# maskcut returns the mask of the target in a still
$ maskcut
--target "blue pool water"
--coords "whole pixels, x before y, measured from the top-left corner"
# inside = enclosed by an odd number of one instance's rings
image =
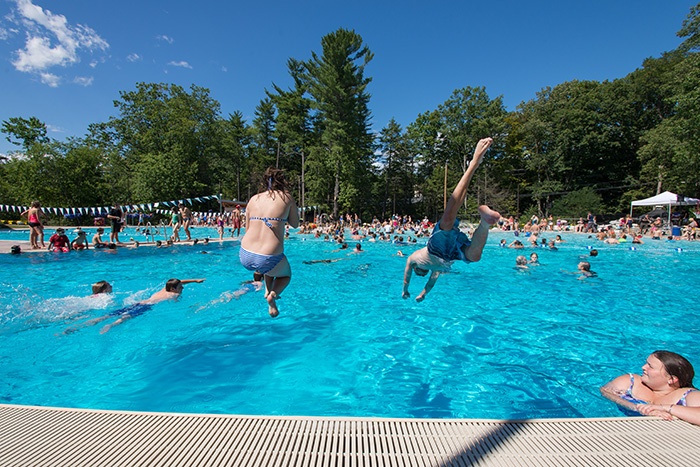
[[[520,418],[618,416],[617,408],[599,395],[598,387],[620,373],[638,371],[649,353],[659,348],[680,352],[698,366],[700,355],[696,344],[700,326],[696,295],[700,245],[686,242],[648,242],[631,252],[630,245],[604,245],[583,235],[567,234],[558,251],[499,248],[498,241],[513,235],[492,232],[481,263],[455,265],[454,273],[442,277],[423,303],[400,298],[405,258],[396,256],[397,250],[409,253],[419,247],[363,242],[364,253],[333,252],[338,246],[295,233],[285,246],[295,275],[279,302],[281,317],[270,320],[261,292],[251,292],[227,302],[226,297],[251,275],[238,263],[238,241],[162,249],[146,248],[47,254],[0,255],[0,402],[9,403],[106,409],[245,414],[412,417]],[[188,284],[179,302],[164,303],[102,335],[99,330],[108,321],[65,335],[62,331],[151,295],[169,278],[208,278],[203,284]],[[601,253],[590,261],[598,277],[579,281],[571,272],[591,245]],[[541,264],[521,273],[514,268],[516,255],[538,252]],[[101,279],[112,282],[113,297],[88,298],[91,283]],[[410,291],[415,298],[425,281],[414,276]],[[303,260],[342,258],[339,262],[307,265]],[[214,232],[199,229],[196,235],[217,237]]]

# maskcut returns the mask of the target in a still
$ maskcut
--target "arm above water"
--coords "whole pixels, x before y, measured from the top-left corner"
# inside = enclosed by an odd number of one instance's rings
[[[650,405],[639,404],[636,410],[643,415],[652,416],[656,416],[667,420],[671,420],[677,418],[696,425],[700,425],[700,391],[692,391],[686,398],[686,406],[672,404],[668,405],[664,405],[648,404]]]
[[[638,404],[635,404],[621,397],[621,396],[625,394],[630,385],[630,374],[624,374],[612,380],[600,388],[601,395],[620,406],[634,412],[638,412]]]
[[[403,282],[403,287],[402,298],[409,298],[410,294],[408,290],[411,280],[413,269],[414,262],[413,259],[415,252],[407,258],[405,268]]]
[[[430,291],[433,287],[440,275],[440,271],[433,271],[430,276],[422,292],[416,297],[416,301],[419,302],[423,301],[425,297]]]
[[[179,281],[183,284],[194,283],[201,283],[205,281],[207,279],[203,278],[200,278],[196,279],[184,279]]]

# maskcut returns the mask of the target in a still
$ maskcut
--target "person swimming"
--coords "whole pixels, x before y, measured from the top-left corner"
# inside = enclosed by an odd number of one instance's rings
[[[117,320],[103,327],[100,331],[101,335],[107,332],[112,328],[120,324],[127,320],[141,315],[152,309],[153,305],[168,300],[176,300],[182,293],[184,284],[204,282],[205,279],[187,279],[183,280],[175,279],[169,279],[166,283],[164,288],[155,293],[149,298],[136,303],[113,311],[103,316],[88,321],[77,327],[67,329],[64,333],[69,334],[76,331],[80,328],[93,325],[113,317],[117,317]]]

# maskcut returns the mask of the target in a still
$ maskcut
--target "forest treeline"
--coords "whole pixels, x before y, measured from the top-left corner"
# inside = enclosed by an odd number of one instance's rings
[[[697,198],[700,192],[700,3],[691,9],[680,30],[681,46],[656,58],[649,58],[624,78],[608,81],[570,81],[543,90],[513,111],[506,111],[501,96],[491,98],[483,87],[457,88],[437,109],[421,114],[405,128],[392,119],[377,133],[372,132],[368,68],[374,54],[355,31],[340,29],[321,38],[321,50],[306,60],[290,58],[286,64],[293,85],[285,89],[272,83],[248,123],[238,111],[225,116],[208,89],[193,85],[188,89],[167,83],[139,83],[114,101],[116,116],[90,125],[85,136],[59,141],[48,138],[46,125],[35,117],[14,117],[2,122],[2,132],[18,149],[0,161],[0,204],[25,205],[36,199],[44,205],[74,207],[145,203],[222,193],[228,199],[244,200],[258,191],[261,175],[267,166],[284,168],[298,203],[337,216],[346,212],[385,218],[395,213],[438,219],[446,197],[464,171],[478,139],[492,135],[495,141],[470,188],[465,214],[474,214],[477,204],[488,204],[504,214],[579,217],[589,210],[602,214],[628,211],[631,200],[654,195],[661,188]]]

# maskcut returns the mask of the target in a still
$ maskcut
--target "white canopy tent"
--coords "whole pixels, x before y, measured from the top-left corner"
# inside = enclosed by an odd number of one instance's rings
[[[634,206],[668,206],[668,223],[671,224],[671,210],[672,206],[689,205],[695,205],[700,204],[700,199],[687,197],[667,191],[652,197],[631,202],[630,217],[632,213]]]

